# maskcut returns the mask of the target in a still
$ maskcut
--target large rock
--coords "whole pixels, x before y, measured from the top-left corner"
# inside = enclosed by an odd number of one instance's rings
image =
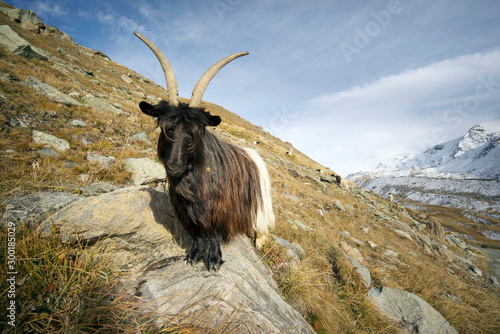
[[[37,14],[31,10],[27,10],[16,8],[12,8],[0,7],[0,11],[6,15],[10,18],[15,22],[19,23],[24,29],[31,30],[39,34],[41,28],[45,27],[44,26],[43,22]]]
[[[369,293],[369,297],[375,306],[384,314],[391,319],[398,322],[405,329],[406,333],[435,334],[459,334],[444,317],[424,300],[417,296],[408,292],[385,287],[381,288],[372,288]]]
[[[131,178],[134,185],[143,185],[155,182],[164,181],[166,178],[166,174],[165,169],[161,164],[154,161],[148,158],[129,158],[124,161],[124,167],[128,172],[132,173]]]
[[[111,258],[115,267],[132,270],[130,281],[124,284],[135,294],[141,296],[150,307],[158,312],[157,324],[171,324],[196,325],[201,328],[214,331],[245,333],[276,333],[289,331],[295,333],[314,333],[310,325],[302,319],[301,315],[283,300],[277,292],[271,273],[261,262],[249,240],[241,236],[222,248],[224,263],[219,272],[208,272],[202,263],[192,266],[184,262],[185,251],[193,243],[176,218],[167,194],[144,186],[121,189],[95,197],[84,199],[64,208],[52,216],[52,222],[59,231],[63,242],[72,242],[78,239],[83,243],[88,242],[99,248],[101,253]],[[47,220],[42,223],[40,230],[45,234],[52,234],[52,224]]]
[[[73,194],[66,192],[42,192],[30,195],[25,195],[20,197],[10,198],[5,201],[6,209],[5,213],[3,215],[0,225],[5,224],[11,220],[20,224],[24,222],[30,224],[34,224],[43,220],[63,207],[81,198],[79,195]]]
[[[79,106],[82,104],[69,96],[61,92],[50,85],[46,84],[34,77],[28,76],[25,81],[28,86],[40,94],[47,96],[50,100],[57,103],[61,103],[70,106],[74,105]]]
[[[36,143],[42,144],[45,146],[50,147],[58,151],[63,152],[71,148],[68,141],[62,139],[57,137],[37,130],[33,130],[32,134],[33,140]]]
[[[116,158],[112,156],[108,156],[100,155],[97,153],[92,152],[88,152],[86,156],[87,160],[91,162],[92,163],[97,163],[105,167],[109,167],[116,162]]]
[[[114,106],[103,98],[101,98],[91,95],[83,96],[84,104],[97,110],[103,112],[112,112],[112,113],[120,115],[120,114],[124,114],[126,113],[122,110]]]
[[[42,60],[48,60],[53,57],[47,51],[33,46],[21,37],[15,32],[7,25],[2,25],[0,28],[0,46],[2,46],[12,53],[20,55],[27,58],[36,58]]]

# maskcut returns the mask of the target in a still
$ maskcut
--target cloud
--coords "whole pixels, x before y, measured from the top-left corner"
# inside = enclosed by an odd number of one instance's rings
[[[442,106],[461,98],[461,93],[466,93],[471,86],[477,85],[480,79],[492,75],[500,80],[500,51],[496,50],[488,53],[468,55],[432,64],[421,68],[408,70],[402,73],[381,78],[369,84],[352,88],[348,90],[321,96],[310,101],[314,106],[324,109],[330,109],[334,106],[360,114],[365,114],[372,110],[382,111],[384,115],[396,110],[408,112],[423,106]],[[474,89],[469,92],[474,94]],[[377,110],[381,108],[386,110]]]
[[[53,1],[46,1],[44,2],[40,1],[36,1],[32,9],[35,12],[40,16],[45,16],[60,17],[68,14],[67,10],[57,3]]]
[[[409,69],[401,73],[379,78],[370,83],[353,87],[345,90],[319,96],[308,101],[307,111],[299,112],[297,118],[286,120],[291,124],[279,134],[322,163],[343,174],[356,171],[358,167],[365,170],[373,169],[379,162],[384,162],[394,157],[417,152],[427,147],[463,135],[472,125],[494,117],[498,112],[498,105],[500,101],[500,50],[494,50],[489,52],[466,55],[434,63],[418,68]]]

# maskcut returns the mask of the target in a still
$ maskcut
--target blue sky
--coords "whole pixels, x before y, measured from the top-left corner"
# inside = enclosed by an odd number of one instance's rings
[[[131,33],[135,30],[152,40],[167,57],[175,70],[181,96],[190,97],[191,91],[201,74],[211,65],[227,55],[240,51],[249,51],[250,55],[236,60],[226,67],[213,79],[204,96],[205,100],[221,105],[282,139],[342,176],[354,171],[374,169],[378,163],[417,152],[441,142],[458,138],[475,124],[500,116],[500,0],[471,0],[416,1],[404,0],[376,1],[233,0],[199,1],[195,0],[163,1],[119,0],[115,1],[43,0],[38,1],[6,0],[16,7],[34,10],[44,22],[66,32],[79,44],[102,51],[113,59],[164,86],[165,82],[160,65],[147,47]]]

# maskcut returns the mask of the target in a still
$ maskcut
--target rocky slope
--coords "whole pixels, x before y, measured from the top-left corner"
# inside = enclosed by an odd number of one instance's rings
[[[312,332],[311,324],[320,332],[347,333],[398,332],[441,333],[469,332],[494,333],[499,318],[493,305],[498,305],[498,281],[487,271],[488,257],[457,233],[447,229],[432,214],[411,210],[342,181],[333,173],[277,138],[219,106],[204,102],[203,107],[223,118],[223,123],[213,131],[225,140],[257,149],[266,162],[272,180],[274,209],[277,219],[276,230],[262,253],[257,253],[245,238],[224,247],[224,265],[219,273],[205,272],[202,264],[191,267],[183,263],[182,257],[191,240],[184,234],[173,214],[163,191],[165,175],[155,158],[154,143],[157,137],[153,122],[136,107],[141,100],[154,101],[166,91],[150,80],[114,62],[101,52],[78,45],[56,28],[44,25],[35,14],[0,4],[0,51],[0,165],[2,176],[0,194],[3,225],[30,226],[46,234],[59,230],[59,239],[71,246],[78,239],[85,247],[75,246],[72,252],[93,251],[109,256],[114,271],[127,273],[127,279],[120,281],[127,294],[135,295],[158,313],[157,327],[188,324],[205,332]],[[34,312],[43,308],[49,294],[64,288],[46,285],[42,296],[18,306],[27,308],[25,313],[19,310],[18,327],[25,326],[52,311]],[[24,286],[35,277],[23,273]]]

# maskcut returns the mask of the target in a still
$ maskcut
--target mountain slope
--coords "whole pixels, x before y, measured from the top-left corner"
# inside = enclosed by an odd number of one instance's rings
[[[272,184],[276,228],[259,257],[272,269],[281,294],[320,332],[345,333],[399,333],[412,323],[391,321],[375,309],[368,296],[367,285],[358,270],[362,265],[371,275],[370,287],[378,289],[383,286],[413,292],[442,314],[459,332],[494,333],[500,324],[496,306],[499,302],[494,279],[488,272],[488,257],[476,247],[489,241],[479,235],[469,241],[465,236],[472,231],[452,230],[450,220],[429,211],[423,212],[409,209],[354,186],[349,189],[338,184],[330,171],[297,150],[291,150],[291,146],[231,112],[212,103],[203,102],[202,107],[222,118],[221,126],[209,128],[224,140],[257,149],[267,164]],[[103,181],[121,189],[132,185],[131,175],[123,166],[128,158],[156,159],[155,146],[158,137],[155,122],[138,109],[139,102],[145,100],[152,103],[165,96],[165,89],[139,74],[111,60],[101,52],[78,45],[65,34],[41,23],[21,24],[0,12],[0,26],[7,26],[26,42],[21,49],[27,51],[19,55],[0,46],[0,201],[0,208],[7,218],[17,207],[21,194],[26,202],[40,201],[40,194],[69,194],[73,197],[84,196],[88,187]],[[18,285],[18,326],[39,332],[31,327],[34,323],[45,321],[56,327],[66,325],[70,332],[90,323],[69,316],[58,324],[56,317],[73,310],[103,314],[109,305],[108,295],[99,294],[100,304],[86,309],[87,296],[82,294],[81,284],[70,290],[68,281],[52,282],[54,265],[37,261],[55,260],[62,273],[72,279],[89,272],[78,267],[72,273],[76,250],[69,244],[50,253],[43,247],[38,254],[27,253],[36,247],[19,248],[22,244],[32,246],[18,235],[18,253],[34,270],[17,276],[23,283]],[[42,95],[26,84],[32,76],[75,100],[78,104],[55,103],[50,95]],[[135,328],[136,313],[127,313],[126,317],[115,320],[109,328],[120,332],[155,332],[151,327]],[[60,151],[46,148],[34,138],[39,131],[67,142],[70,148]],[[7,290],[6,271],[0,271],[1,291]],[[91,323],[93,331],[110,332],[102,328],[104,321],[101,316],[99,324]],[[106,283],[108,278],[100,272],[91,273],[93,278]],[[31,275],[35,271],[48,279],[37,285],[33,283],[39,275]],[[36,233],[25,226],[17,231],[37,237]],[[180,314],[172,316],[187,325],[192,324]],[[51,214],[49,203],[42,202],[43,213]],[[196,328],[177,328],[178,332],[196,332]],[[265,303],[256,291],[255,299],[247,301]],[[95,155],[102,157],[105,163],[89,159]],[[137,296],[134,291],[127,290],[122,296]],[[6,243],[1,240],[1,253],[6,254]],[[215,324],[210,332],[217,332],[222,324]],[[463,223],[463,217],[453,217],[453,221]],[[63,293],[72,290],[72,301]],[[241,310],[238,304],[233,316],[238,316]],[[134,310],[125,298],[125,308]],[[138,241],[129,235],[135,248]],[[140,133],[145,140],[134,140]],[[147,185],[157,188],[159,181]],[[80,247],[91,247],[93,241]],[[67,307],[73,301],[78,307]],[[130,250],[133,245],[121,245]],[[26,290],[32,284],[36,289]]]
[[[350,174],[348,178],[360,186],[386,197],[391,194],[422,203],[463,208],[468,210],[492,213],[498,213],[500,190],[500,118],[474,125],[463,137],[444,143],[440,144],[413,156],[380,164],[373,172],[361,172]]]

